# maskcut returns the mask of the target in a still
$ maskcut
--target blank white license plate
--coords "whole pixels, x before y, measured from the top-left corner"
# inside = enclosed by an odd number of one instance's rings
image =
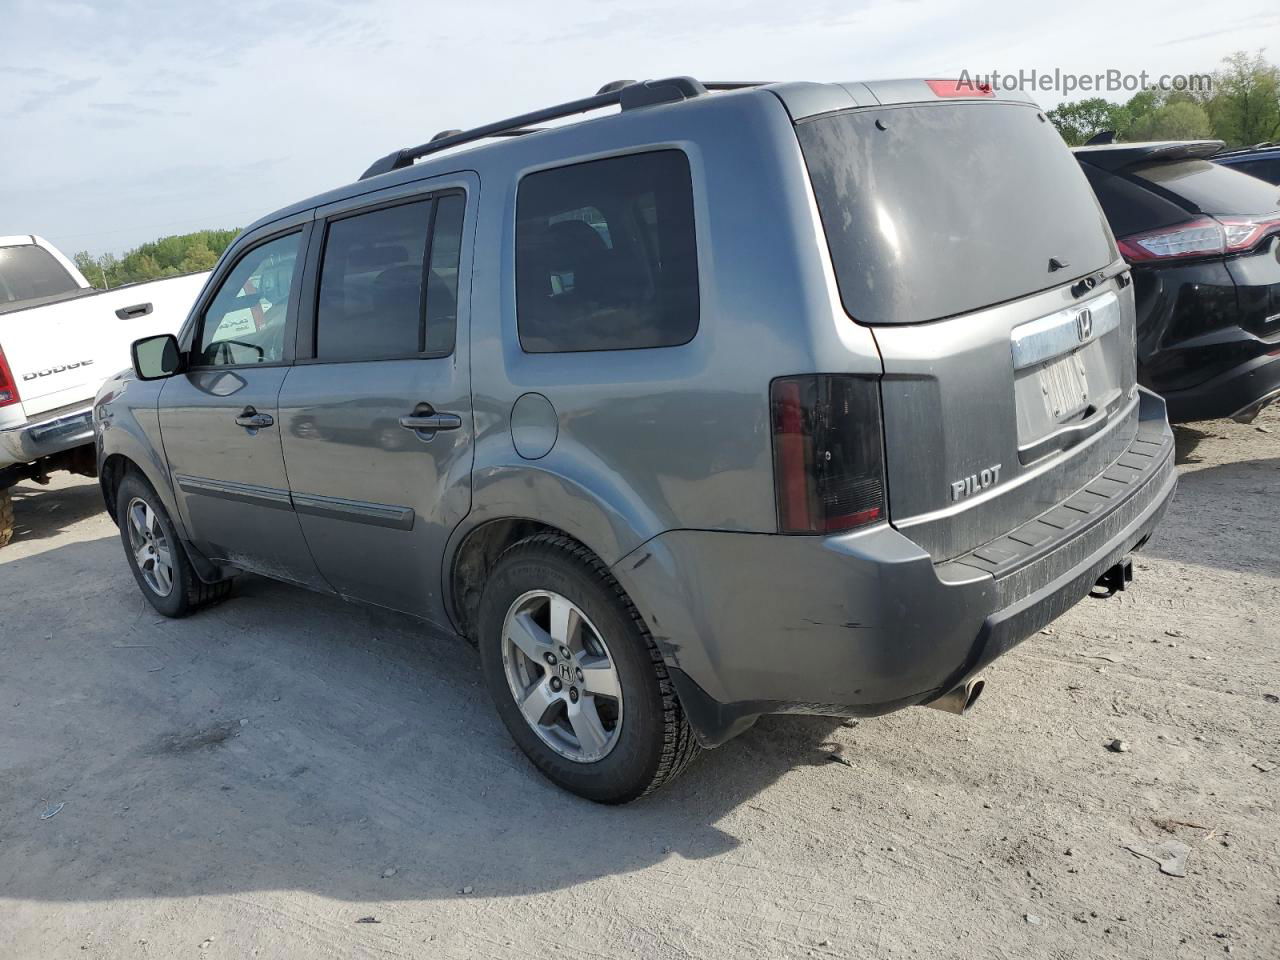
[[[1088,385],[1081,350],[1077,350],[1070,354],[1058,357],[1043,364],[1039,373],[1042,391],[1051,414],[1060,421],[1075,415],[1088,407],[1089,403]]]

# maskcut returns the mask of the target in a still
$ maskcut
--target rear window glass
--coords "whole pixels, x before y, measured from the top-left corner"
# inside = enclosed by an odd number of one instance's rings
[[[1224,215],[1253,215],[1273,212],[1280,207],[1280,190],[1262,180],[1203,159],[1189,159],[1180,161],[1139,166],[1129,170],[1132,175],[1189,201],[1204,213]]]
[[[698,327],[699,299],[690,166],[682,151],[662,150],[578,164],[530,174],[520,182],[517,206],[516,243],[517,318],[521,345],[529,353],[631,349],[680,345],[692,339]]]
[[[4,247],[0,247],[0,304],[14,303],[79,291],[79,287],[65,268],[46,250],[35,244]]]
[[[1103,217],[1083,173],[1051,123],[1041,120],[1034,108],[1008,104],[956,103],[850,111],[801,122],[796,128],[812,180],[845,310],[858,321],[874,324],[921,322],[960,314],[1053,287],[1106,266],[1114,255]],[[1051,273],[1051,257],[1069,266]]]
[[[1272,184],[1280,184],[1280,156],[1246,161],[1229,164],[1229,168],[1243,172]]]

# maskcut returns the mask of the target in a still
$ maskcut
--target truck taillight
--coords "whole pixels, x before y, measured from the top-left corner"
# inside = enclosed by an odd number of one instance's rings
[[[878,386],[874,379],[844,375],[805,375],[780,378],[772,382],[770,394],[775,484],[779,531],[790,534],[819,534],[839,532],[885,520],[882,424]]]
[[[6,359],[2,348],[0,348],[0,407],[16,403],[20,401],[17,385]]]

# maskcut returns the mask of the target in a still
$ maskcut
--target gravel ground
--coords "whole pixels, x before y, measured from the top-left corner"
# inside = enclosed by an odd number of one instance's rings
[[[814,718],[773,718],[699,761],[666,791],[623,809],[597,808],[545,784],[509,741],[480,686],[474,651],[456,640],[426,638],[413,621],[245,577],[229,602],[183,622],[161,621],[138,595],[92,481],[60,478],[47,489],[19,488],[17,538],[0,559],[0,957],[555,957],[738,958],[944,956],[1026,958],[1280,956],[1280,622],[1280,410],[1272,408],[1253,427],[1217,421],[1179,430],[1182,485],[1162,529],[1137,563],[1134,590],[1106,602],[1086,601],[993,666],[982,705],[967,719],[918,709],[855,724]],[[1134,845],[1156,856],[1167,842],[1186,846],[1185,877],[1127,849]]]

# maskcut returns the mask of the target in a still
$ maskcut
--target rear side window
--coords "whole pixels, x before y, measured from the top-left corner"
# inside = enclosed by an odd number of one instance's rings
[[[74,292],[80,289],[71,276],[48,251],[34,244],[0,247],[0,304],[13,303]]]
[[[1054,128],[1031,107],[1002,103],[946,103],[847,111],[800,122],[796,127],[817,200],[845,310],[853,319],[870,324],[914,323],[948,317],[1035,293],[1104,267],[1116,256],[1099,207],[1080,168]],[[1050,271],[1051,258],[1069,265],[1069,270]]]
[[[1188,220],[1188,212],[1175,202],[1124,178],[1084,163],[1082,168],[1099,201],[1116,236],[1125,237],[1143,231],[1158,229]]]
[[[691,175],[687,156],[678,150],[663,150],[572,165],[531,174],[520,182],[517,203],[516,242],[517,317],[521,346],[529,353],[597,351],[675,346],[689,342],[698,330],[699,300]]]
[[[427,355],[444,356],[452,352],[456,329],[458,273],[465,198],[458,193],[348,216],[330,223],[322,259],[316,321],[316,356],[325,361],[358,361]]]
[[[1131,168],[1128,173],[1138,179],[1188,201],[1201,211],[1213,215],[1255,215],[1269,213],[1280,208],[1280,192],[1275,185],[1224,166],[1199,158],[1179,161],[1153,164]]]

